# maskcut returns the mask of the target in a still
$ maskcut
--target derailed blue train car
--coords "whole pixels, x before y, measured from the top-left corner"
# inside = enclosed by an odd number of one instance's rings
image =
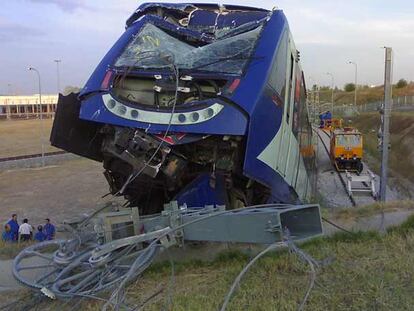
[[[52,144],[68,151],[102,162],[105,170],[104,174],[114,195],[124,195],[130,206],[138,206],[142,215],[161,211],[164,203],[175,200],[190,207],[202,207],[206,205],[226,205],[228,209],[264,203],[296,203],[308,201],[312,194],[312,182],[314,167],[311,126],[308,120],[305,83],[299,60],[299,53],[296,49],[283,11],[229,5],[148,3],[140,6],[127,21],[126,30],[102,60],[80,93],[60,98],[51,137]]]

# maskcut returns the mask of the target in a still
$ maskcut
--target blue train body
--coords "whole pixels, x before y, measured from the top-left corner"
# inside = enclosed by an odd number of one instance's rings
[[[281,10],[268,10],[231,5],[146,3],[140,6],[128,20],[125,32],[104,57],[77,98],[61,99],[51,138],[52,144],[72,152],[103,162],[107,178],[112,194],[123,194],[132,206],[138,206],[143,214],[160,211],[164,203],[174,199],[193,207],[202,207],[206,205],[225,205],[229,208],[272,202],[289,203],[308,201],[312,193],[314,155],[312,144],[312,133],[307,114],[305,83],[299,60],[299,54],[294,45],[285,16]]]

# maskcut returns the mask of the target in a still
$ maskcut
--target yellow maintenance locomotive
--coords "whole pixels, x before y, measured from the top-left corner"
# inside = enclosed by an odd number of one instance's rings
[[[332,162],[338,171],[351,171],[360,173],[363,169],[362,157],[363,155],[363,138],[361,133],[356,129],[349,127],[343,128],[336,128],[331,131],[330,146],[330,154]]]

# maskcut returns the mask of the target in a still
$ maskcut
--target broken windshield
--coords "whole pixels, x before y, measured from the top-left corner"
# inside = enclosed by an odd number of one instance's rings
[[[212,43],[202,46],[193,46],[182,41],[170,35],[154,25],[147,23],[127,46],[115,63],[115,67],[131,67],[147,69],[159,69],[168,67],[172,62],[181,69],[189,69],[237,74],[241,74],[245,65],[251,56],[262,27],[260,26],[255,29],[230,37],[212,42]]]

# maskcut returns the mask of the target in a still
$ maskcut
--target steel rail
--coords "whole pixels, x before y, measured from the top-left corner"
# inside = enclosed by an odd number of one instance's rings
[[[28,159],[41,158],[42,156],[42,154],[29,154],[27,155],[15,156],[0,158],[0,162],[4,162],[20,160]],[[65,154],[69,153],[65,151],[55,151],[53,152],[48,152],[44,153],[44,157],[51,156]]]

